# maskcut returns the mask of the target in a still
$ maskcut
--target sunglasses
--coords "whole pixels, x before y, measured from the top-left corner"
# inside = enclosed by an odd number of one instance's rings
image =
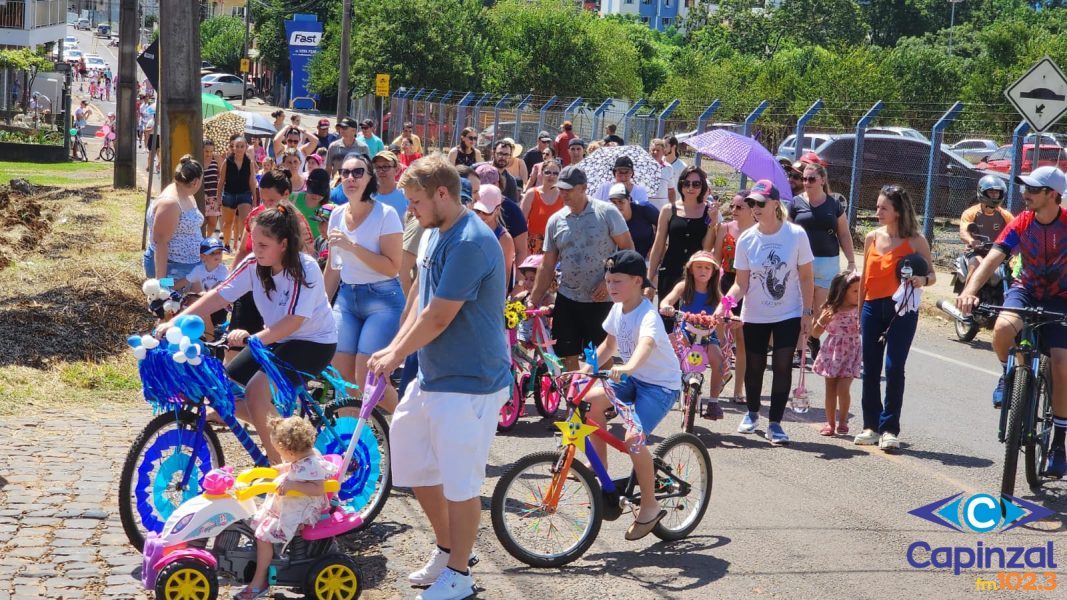
[[[751,199],[745,199],[745,202],[749,208],[758,207],[762,209],[766,207],[768,201],[764,200],[759,200],[759,201]]]
[[[465,139],[469,141],[476,141],[478,137],[474,136],[466,136]]]
[[[373,128],[369,126],[368,126],[361,126],[360,128],[363,130],[369,130]]]
[[[802,177],[800,178],[803,182],[808,183],[814,183],[818,181],[820,179],[816,176],[810,176],[808,177]]]
[[[803,178],[801,174],[795,173],[789,173],[787,177],[791,180],[802,180]]]
[[[698,180],[695,181],[691,180],[686,180],[679,183],[682,188],[702,188],[702,182]]]
[[[1041,193],[1046,190],[1050,190],[1053,189],[1046,186],[1037,186],[1023,185],[1022,189],[1025,193],[1036,194]]]
[[[287,141],[286,139],[286,144],[294,145],[299,143],[299,140],[288,139]]]
[[[731,207],[732,210],[738,210],[743,209],[746,207],[744,203],[740,203],[742,204],[732,204]]]
[[[351,169],[342,168],[339,172],[342,179],[350,177],[358,179],[363,177],[367,172],[366,168],[362,167],[359,167]]]
[[[544,171],[541,173],[545,176],[558,176],[560,175],[560,171]]]

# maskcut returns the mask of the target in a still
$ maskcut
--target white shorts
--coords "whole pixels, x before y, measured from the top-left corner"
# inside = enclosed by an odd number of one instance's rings
[[[424,487],[442,485],[445,498],[450,501],[459,502],[480,496],[490,446],[495,435],[500,410],[510,394],[510,387],[485,395],[422,391],[417,379],[412,382],[394,414],[390,431],[390,445],[393,485],[403,487]]]

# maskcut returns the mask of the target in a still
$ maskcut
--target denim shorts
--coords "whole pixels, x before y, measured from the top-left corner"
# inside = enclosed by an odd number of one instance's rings
[[[167,260],[167,273],[158,277],[169,277],[176,280],[186,278],[191,271],[201,263],[193,263],[187,264]],[[146,277],[150,279],[158,278],[155,272],[154,250],[150,248],[145,251],[143,258],[143,265]]]
[[[637,418],[640,423],[642,430],[646,435],[650,434],[668,413],[676,402],[680,394],[679,390],[671,390],[665,387],[643,382],[633,377],[628,377],[622,382],[608,381],[618,401],[634,406]]]
[[[839,255],[830,257],[814,257],[813,267],[814,275],[814,286],[826,289],[829,288],[833,278],[841,272],[840,259]]]
[[[223,192],[221,196],[221,200],[223,207],[231,209],[237,209],[239,205],[244,204],[252,205],[253,196],[251,191],[234,194]]]
[[[405,301],[398,278],[366,284],[342,284],[335,299],[333,311],[338,330],[337,353],[369,355],[387,346],[398,332]]]

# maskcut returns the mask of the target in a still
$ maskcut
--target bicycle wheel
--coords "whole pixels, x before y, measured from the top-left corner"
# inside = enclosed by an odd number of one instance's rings
[[[79,158],[84,162],[88,162],[89,158],[84,143],[79,140],[75,143],[78,150]]]
[[[687,384],[684,393],[682,400],[682,420],[681,427],[683,432],[691,434],[694,428],[695,418],[700,402],[701,393],[699,383],[694,381]]]
[[[555,508],[545,507],[545,495],[551,487],[562,453],[546,451],[524,456],[501,476],[494,490],[490,511],[494,531],[499,541],[512,556],[528,565],[542,568],[563,566],[581,557],[595,541],[601,526],[603,511],[603,498],[599,484],[591,471],[578,460],[572,461],[569,474],[563,481],[563,488]]]
[[[1027,428],[1023,445],[1025,474],[1027,482],[1031,490],[1036,492],[1042,485],[1041,473],[1046,462],[1053,431],[1052,384],[1049,356],[1042,356],[1040,360],[1035,401],[1032,403],[1031,410],[1027,415]]]
[[[1006,435],[1004,440],[1005,450],[1001,489],[1001,495],[1014,495],[1015,482],[1024,424],[1026,419],[1032,384],[1033,375],[1027,367],[1018,366],[1013,369],[1013,382],[1010,400],[1010,408]]]
[[[100,156],[102,160],[110,162],[114,160],[115,152],[113,148],[109,146],[106,146],[101,149]]]
[[[558,409],[560,404],[561,394],[555,381],[548,373],[540,373],[537,382],[534,387],[534,395],[535,405],[538,412],[543,418],[554,418]]]
[[[686,537],[699,525],[708,507],[713,483],[713,469],[709,454],[703,443],[696,436],[686,433],[678,433],[664,440],[656,449],[653,456],[658,459],[656,467],[656,494],[662,508],[668,511],[667,516],[662,519],[651,532],[662,540],[672,541]]]
[[[519,418],[522,404],[524,401],[519,383],[513,380],[511,387],[511,393],[509,398],[505,404],[501,407],[497,428],[497,432],[508,432],[514,428]]]
[[[160,414],[150,421],[133,442],[124,462],[119,483],[119,509],[122,525],[131,544],[139,551],[143,549],[144,537],[147,532],[161,532],[166,520],[181,503],[201,493],[200,479],[212,469],[225,464],[223,450],[217,436],[210,426],[205,426],[202,436],[197,433],[197,414],[186,411],[176,414],[174,411]],[[194,460],[193,471],[184,490],[177,488],[189,460]]]
[[[362,530],[372,522],[381,511],[391,491],[391,460],[388,435],[389,429],[388,423],[380,411],[375,408],[361,433],[342,484],[339,496],[343,505],[361,515],[362,523],[355,531]],[[335,436],[324,427],[320,428],[316,441],[316,448],[322,454],[344,454],[355,430],[358,419],[353,417],[337,417],[332,426]]]

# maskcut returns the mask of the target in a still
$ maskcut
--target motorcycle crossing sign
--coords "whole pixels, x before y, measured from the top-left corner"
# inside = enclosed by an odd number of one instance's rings
[[[1036,64],[1025,74],[1005,90],[1005,96],[1030,125],[1034,132],[1042,132],[1047,130],[1067,112],[1067,78],[1059,67],[1047,55]]]

